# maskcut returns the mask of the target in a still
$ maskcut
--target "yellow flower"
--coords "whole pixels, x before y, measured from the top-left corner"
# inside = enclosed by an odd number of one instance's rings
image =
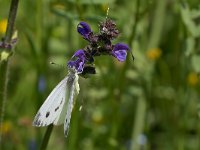
[[[4,34],[6,32],[7,24],[7,19],[4,19],[0,21],[0,34]]]
[[[194,72],[190,72],[187,77],[187,80],[188,84],[192,86],[196,86],[198,84],[199,80],[198,74]]]
[[[6,121],[2,123],[2,127],[1,131],[3,135],[4,135],[10,132],[12,127],[12,125],[10,121]]]
[[[151,48],[153,49],[149,49],[146,54],[148,59],[152,60],[156,60],[161,57],[162,53],[161,49],[157,48]]]

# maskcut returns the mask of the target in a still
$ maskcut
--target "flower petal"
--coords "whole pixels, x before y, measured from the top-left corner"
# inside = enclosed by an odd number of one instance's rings
[[[68,66],[71,68],[75,68],[78,73],[81,73],[83,70],[84,64],[84,60],[78,58],[77,60],[73,61],[68,61]]]
[[[83,22],[80,22],[77,27],[77,31],[86,39],[88,39],[88,36],[92,31],[90,27],[87,23]]]
[[[76,58],[77,59],[68,61],[67,65],[71,68],[75,68],[78,73],[81,73],[83,70],[85,62],[85,58],[86,60],[84,50],[79,50],[77,51],[76,51],[72,57],[72,60],[75,56]]]
[[[117,51],[113,51],[112,53],[114,57],[116,57],[120,62],[121,60],[121,62],[126,60],[127,52],[126,50],[119,50]]]
[[[121,50],[129,50],[129,49],[128,45],[121,43],[117,43],[114,47],[114,51]]]
[[[129,49],[128,45],[121,43],[119,43],[115,45],[113,50],[112,51],[112,55],[118,59],[120,61],[125,61],[126,60],[127,52]]]
[[[72,57],[72,58],[75,57],[80,57],[85,56],[84,50],[80,49],[81,50],[77,50]]]

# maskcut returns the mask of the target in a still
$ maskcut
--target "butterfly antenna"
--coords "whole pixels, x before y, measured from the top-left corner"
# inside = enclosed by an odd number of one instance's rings
[[[133,51],[129,51],[131,52],[131,55],[134,62],[135,58],[132,52]]]

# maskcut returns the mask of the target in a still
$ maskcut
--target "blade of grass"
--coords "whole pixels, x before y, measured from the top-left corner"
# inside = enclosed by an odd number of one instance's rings
[[[131,150],[137,150],[141,149],[138,140],[140,135],[143,133],[145,121],[146,111],[146,104],[147,106],[146,98],[141,96],[138,99],[137,105],[137,109],[135,115],[135,119],[133,125],[132,137]],[[152,31],[150,36],[150,40],[147,48],[153,48],[158,47],[162,29],[164,22],[165,10],[167,2],[166,0],[162,0],[164,1],[159,1],[157,2],[157,6],[155,12],[154,23],[152,27]],[[143,94],[141,95],[145,95],[147,94]],[[150,90],[152,89],[147,89]],[[144,84],[143,86],[145,86]]]
[[[122,123],[122,119],[120,113],[121,115],[120,111],[119,106],[120,108],[120,103],[116,103],[114,100],[112,105],[114,105],[113,109],[116,113],[114,118],[112,122],[113,122],[112,128],[110,136],[110,139],[115,139],[117,135],[118,131],[120,127],[120,123]],[[126,71],[129,67],[131,63],[128,61],[126,61],[124,66],[121,70],[118,77],[120,82],[116,82],[117,85],[116,85],[119,89],[119,94],[117,95],[117,99],[121,100],[121,96],[122,97],[125,90],[126,84],[127,84],[125,76],[126,75]],[[140,7],[140,0],[136,0],[135,5],[136,3],[136,13],[135,11],[133,15],[134,21],[134,23],[131,29],[132,29],[131,32],[128,42],[128,46],[129,44],[131,51],[133,47],[132,43],[134,39],[136,32],[139,19],[140,11],[139,13]],[[116,147],[110,146],[109,148],[110,150],[115,149],[116,149]],[[113,92],[110,92],[111,94],[110,96],[112,100],[113,95]],[[131,52],[131,56],[134,61],[134,58]],[[130,55],[129,54],[127,60],[129,60]],[[111,90],[112,91],[112,87]]]

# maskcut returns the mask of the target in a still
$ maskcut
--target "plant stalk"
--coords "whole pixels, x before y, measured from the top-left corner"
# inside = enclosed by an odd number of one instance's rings
[[[40,149],[41,150],[46,150],[50,137],[51,134],[53,129],[53,124],[52,124],[48,126],[46,131],[45,134],[44,139],[43,137],[42,143]]]
[[[0,65],[1,70],[0,79],[2,81],[0,86],[2,87],[0,93],[2,93],[2,96],[0,96],[1,108],[0,107],[1,112],[0,117],[0,142],[1,148],[3,143],[2,140],[2,126],[4,118],[5,111],[7,99],[8,84],[9,78],[9,56],[7,60],[2,60],[2,61]],[[19,0],[12,0],[11,2],[8,19],[8,24],[6,30],[6,32],[3,43],[4,41],[7,45],[7,43],[11,43],[12,37],[14,30],[14,26],[17,13],[18,5]],[[10,49],[6,49],[9,54],[11,54],[12,50],[12,48]]]

